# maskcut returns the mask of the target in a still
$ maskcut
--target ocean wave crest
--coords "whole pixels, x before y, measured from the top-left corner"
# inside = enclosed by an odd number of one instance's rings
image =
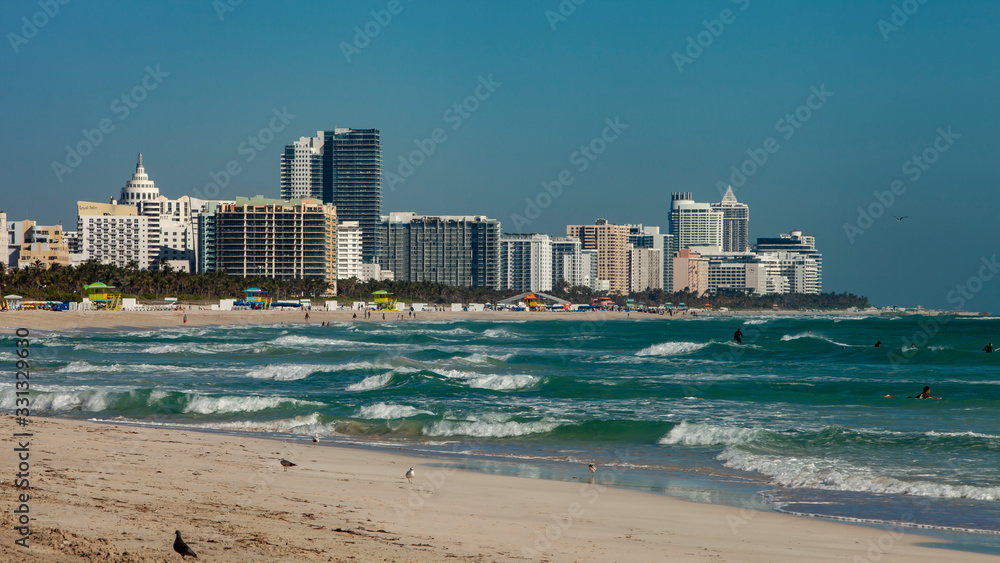
[[[666,343],[655,344],[636,352],[635,356],[665,356],[686,354],[691,353],[706,347],[709,343],[681,342],[664,342]]]
[[[425,426],[423,430],[424,435],[437,437],[448,436],[464,436],[490,438],[498,438],[520,436],[550,432],[561,425],[561,421],[545,420],[527,422],[511,421],[504,421],[468,420],[464,421],[448,420],[441,420]]]
[[[393,374],[392,372],[385,372],[387,373],[369,376],[359,382],[347,386],[345,390],[352,391],[365,391],[377,389],[384,387],[391,382]]]
[[[759,435],[760,429],[720,426],[705,424],[690,423],[683,421],[671,429],[668,434],[661,438],[658,443],[666,445],[704,446],[741,444],[751,441]]]
[[[420,409],[407,405],[402,405],[381,402],[373,405],[360,407],[359,413],[355,416],[365,419],[394,419],[407,418],[421,414],[433,414],[432,412]]]

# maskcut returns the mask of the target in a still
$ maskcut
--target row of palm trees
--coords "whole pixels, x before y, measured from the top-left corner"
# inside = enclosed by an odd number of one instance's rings
[[[141,270],[134,261],[124,268],[91,260],[76,266],[53,265],[47,269],[39,260],[29,268],[15,269],[0,263],[0,294],[17,293],[29,299],[68,300],[80,299],[84,293],[84,286],[97,282],[103,282],[123,294],[151,298],[168,295],[197,297],[206,299],[238,297],[248,286],[255,286],[267,291],[277,298],[285,298],[326,295],[330,284],[322,279],[301,279],[279,280],[261,277],[235,277],[222,272],[192,274],[174,269],[164,260],[156,270]]]

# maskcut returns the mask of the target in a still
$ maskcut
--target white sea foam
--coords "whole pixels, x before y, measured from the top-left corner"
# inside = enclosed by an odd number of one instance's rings
[[[485,375],[468,379],[467,383],[470,387],[497,390],[506,390],[521,389],[533,386],[541,379],[539,377],[523,374],[516,375]]]
[[[339,339],[321,338],[312,337],[297,335],[288,335],[276,338],[272,342],[275,346],[288,347],[302,349],[333,348],[350,349],[366,349],[374,347],[385,347],[389,346],[398,347],[398,345],[366,341],[351,341]]]
[[[489,437],[495,438],[519,436],[550,432],[562,424],[560,421],[546,420],[527,422],[510,421],[498,422],[479,420],[467,420],[463,421],[449,420],[443,420],[426,425],[423,430],[424,435],[437,437],[452,436]]]
[[[118,393],[109,391],[92,389],[81,390],[52,392],[32,392],[32,411],[69,411],[78,410],[95,412],[105,410]],[[2,391],[0,395],[0,409],[7,410],[13,410],[16,406],[17,397],[14,391]]]
[[[664,437],[659,440],[659,444],[670,445],[703,446],[740,444],[750,442],[760,433],[760,429],[720,426],[705,424],[690,423],[683,421],[671,429]]]
[[[781,337],[780,341],[790,341],[805,338],[811,338],[821,340],[840,346],[856,346],[849,344],[838,342],[824,336],[807,332],[805,333],[800,333],[793,335],[786,334]]]
[[[664,356],[679,355],[691,353],[701,349],[708,345],[708,343],[682,342],[664,342],[666,343],[655,344],[636,352],[635,356]]]
[[[491,329],[484,330],[483,336],[490,338],[516,338],[520,335],[501,329]]]
[[[953,485],[922,480],[905,481],[892,476],[879,473],[877,469],[856,466],[833,458],[788,457],[752,454],[735,447],[729,447],[716,457],[726,466],[738,470],[758,473],[771,477],[772,483],[788,487],[896,494],[951,498],[961,498],[983,500],[1000,500],[1000,487],[983,487],[967,485]]]
[[[514,356],[512,353],[495,355],[480,353],[475,353],[467,357],[456,357],[455,360],[475,364],[489,364],[504,363]]]
[[[189,397],[187,404],[182,411],[203,414],[211,414],[253,412],[276,408],[283,405],[322,405],[322,403],[279,397],[245,396],[226,396],[216,397],[200,395],[194,395]]]
[[[365,391],[377,389],[384,387],[389,384],[392,378],[393,374],[392,372],[385,372],[387,373],[369,376],[359,382],[347,386],[345,390],[352,391]]]
[[[755,325],[764,324],[768,322],[768,319],[746,319],[743,324],[746,325]]]
[[[394,419],[407,418],[421,414],[433,414],[432,412],[418,409],[408,405],[403,405],[380,402],[373,405],[365,406],[361,407],[357,415],[358,418],[369,419]]]
[[[290,381],[303,379],[315,373],[326,371],[335,371],[339,366],[310,365],[306,364],[272,364],[253,369],[246,373],[246,377],[279,381]]]

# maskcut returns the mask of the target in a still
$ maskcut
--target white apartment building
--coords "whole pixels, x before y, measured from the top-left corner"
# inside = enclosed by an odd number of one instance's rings
[[[352,278],[363,279],[362,266],[362,235],[359,221],[345,221],[338,224],[337,229],[337,268],[338,279],[343,280]]]
[[[543,292],[552,290],[553,277],[552,239],[546,234],[507,234],[500,237],[500,289],[507,289],[521,292],[526,291]]]
[[[821,293],[822,279],[822,254],[815,249],[815,235],[803,235],[800,230],[794,229],[786,234],[781,234],[776,238],[758,238],[754,249],[760,255],[771,254],[778,260],[781,275],[788,278],[789,291],[797,293],[816,294]]]
[[[149,267],[148,217],[139,215],[136,207],[129,205],[120,205],[78,201],[77,235],[79,239],[80,253],[75,261],[82,262],[93,260],[106,264],[112,264],[123,268],[128,266],[130,262],[136,263],[141,270]]]
[[[673,252],[694,245],[705,245],[718,247],[721,253],[723,245],[723,225],[724,213],[707,203],[698,203],[694,201],[690,192],[672,194],[670,217],[670,234],[674,236],[671,241]]]
[[[147,264],[146,268],[157,268],[161,260],[167,260],[174,269],[189,272],[196,271],[198,248],[198,222],[192,218],[206,205],[206,201],[186,196],[173,200],[160,195],[160,191],[150,179],[144,168],[142,154],[139,153],[136,170],[132,177],[121,190],[118,204],[136,207],[139,215],[147,218],[148,226],[146,256],[143,262]]]
[[[640,292],[649,289],[662,289],[663,277],[663,269],[662,265],[663,253],[662,249],[650,248],[630,248],[630,292]]]
[[[552,288],[556,287],[559,281],[564,281],[571,286],[584,285],[580,254],[581,250],[581,242],[577,237],[551,237],[552,259]]]
[[[280,197],[287,200],[299,198],[307,198],[322,199],[322,161],[324,141],[324,131],[318,131],[316,137],[302,137],[291,145],[286,145],[280,159]]]

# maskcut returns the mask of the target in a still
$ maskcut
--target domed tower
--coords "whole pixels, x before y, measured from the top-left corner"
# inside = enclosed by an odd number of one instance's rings
[[[159,190],[149,178],[145,171],[143,164],[141,151],[138,155],[138,161],[136,166],[136,170],[132,177],[121,190],[120,205],[132,205],[140,208],[140,213],[145,202],[155,202],[160,195]]]
[[[144,168],[142,156],[140,151],[135,172],[131,178],[121,190],[121,196],[118,202],[119,205],[130,205],[136,207],[138,214],[148,218],[148,247],[146,251],[148,255],[148,264],[153,265],[156,261],[159,253],[160,243],[160,227],[161,205],[159,190],[149,178]]]

